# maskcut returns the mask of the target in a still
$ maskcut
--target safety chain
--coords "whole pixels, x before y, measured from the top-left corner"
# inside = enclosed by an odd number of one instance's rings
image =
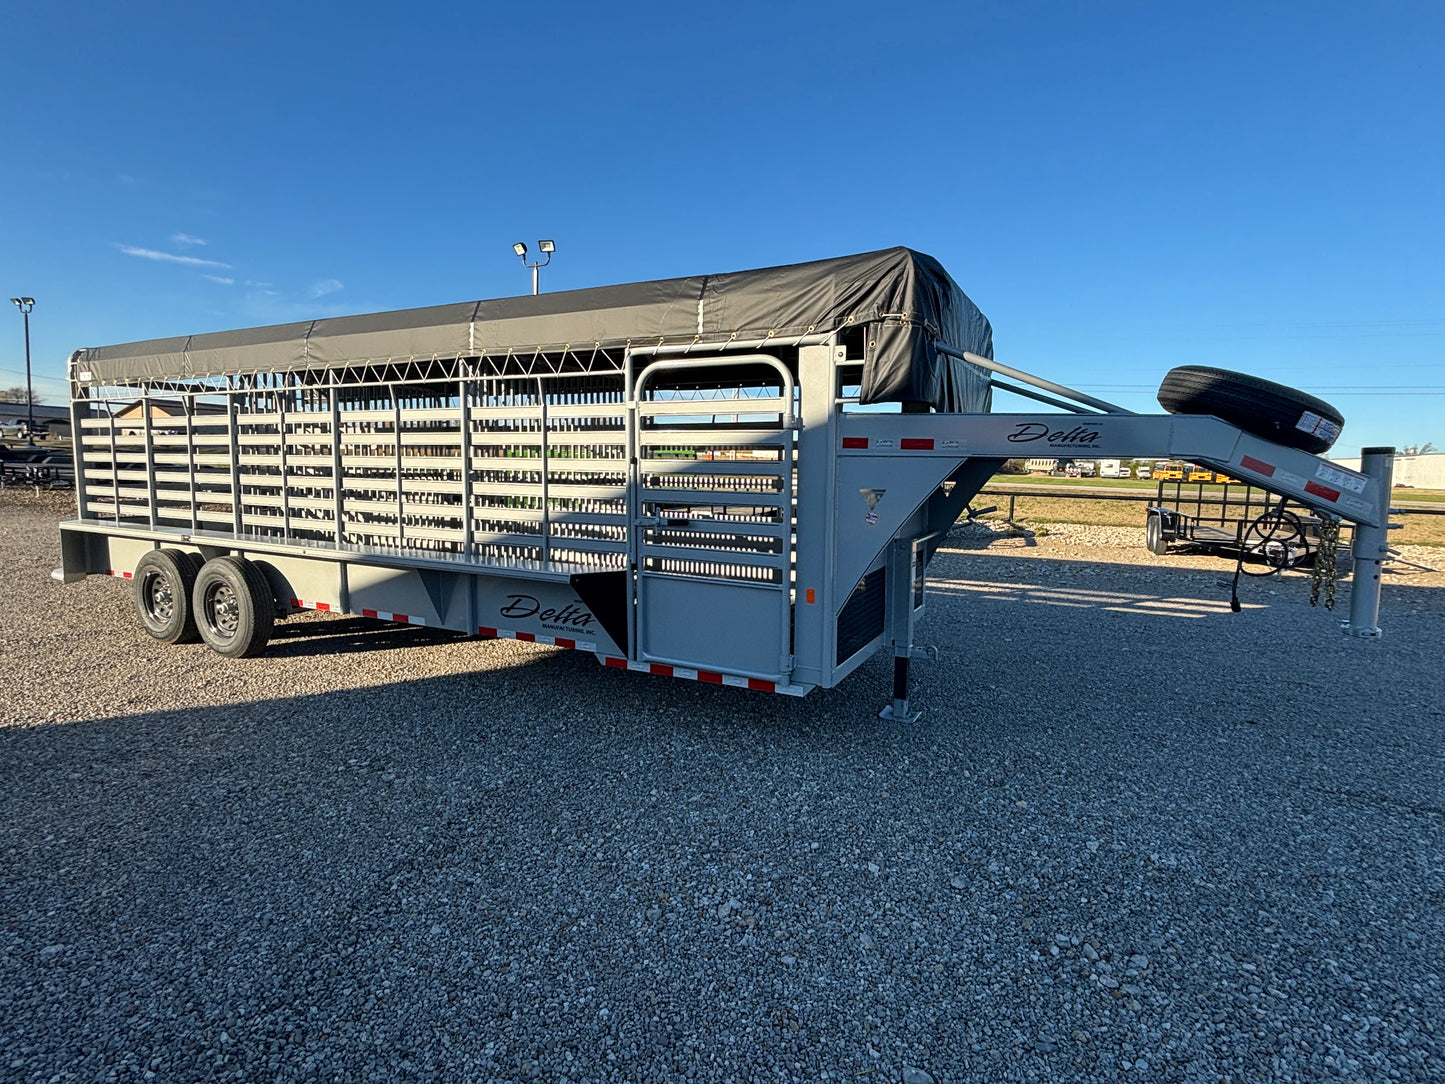
[[[1339,521],[1326,516],[1321,518],[1318,529],[1318,544],[1312,570],[1310,600],[1310,606],[1317,606],[1323,588],[1325,608],[1333,611],[1338,577],[1337,557],[1340,529]]]

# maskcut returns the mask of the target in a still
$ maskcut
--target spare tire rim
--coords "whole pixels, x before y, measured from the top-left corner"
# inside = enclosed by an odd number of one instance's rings
[[[229,639],[236,635],[239,625],[239,602],[236,592],[226,583],[213,583],[207,587],[204,597],[204,608],[206,621],[209,631],[218,637]]]
[[[143,597],[148,615],[159,622],[169,622],[175,611],[175,603],[173,585],[169,576],[161,573],[153,573],[147,577],[143,586]]]

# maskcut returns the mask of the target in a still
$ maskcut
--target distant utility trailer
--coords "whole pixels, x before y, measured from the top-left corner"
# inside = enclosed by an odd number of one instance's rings
[[[880,649],[895,657],[891,717],[908,717],[908,672],[927,563],[962,509],[1006,460],[1030,454],[1187,457],[1375,529],[1383,542],[1389,458],[1351,472],[1249,431],[1250,417],[1142,416],[992,361],[991,326],[934,259],[901,248],[787,267],[333,319],[76,351],[70,363],[79,518],[61,525],[64,582],[96,573],[130,578],[142,626],[163,642],[203,639],[224,656],[260,654],[276,617],[309,608],[591,651],[607,666],[793,694],[835,685]],[[992,414],[993,389],[1002,388],[1073,413]],[[1376,633],[1374,609],[1352,614],[1358,632]]]
[[[1312,567],[1320,542],[1321,517],[1314,515],[1292,515],[1277,523],[1274,513],[1280,503],[1271,493],[1255,487],[1226,483],[1221,488],[1203,483],[1158,482],[1155,503],[1146,510],[1145,546],[1153,553],[1165,556],[1176,545],[1219,555],[1280,562],[1285,555],[1294,566]],[[1298,534],[1284,541],[1282,527],[1293,524]],[[1288,546],[1289,554],[1275,551]]]

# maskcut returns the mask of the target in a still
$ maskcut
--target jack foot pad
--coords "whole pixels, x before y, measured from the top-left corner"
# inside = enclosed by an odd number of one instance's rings
[[[892,703],[882,709],[879,713],[879,718],[881,719],[909,724],[916,722],[922,715],[922,710],[909,711],[905,700],[901,705],[897,702]]]

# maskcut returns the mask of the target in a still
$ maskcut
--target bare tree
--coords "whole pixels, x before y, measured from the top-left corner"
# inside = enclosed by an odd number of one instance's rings
[[[27,389],[23,384],[6,388],[0,388],[0,401],[23,404],[27,403]],[[37,405],[43,402],[43,394],[36,392],[28,400],[29,402]]]

